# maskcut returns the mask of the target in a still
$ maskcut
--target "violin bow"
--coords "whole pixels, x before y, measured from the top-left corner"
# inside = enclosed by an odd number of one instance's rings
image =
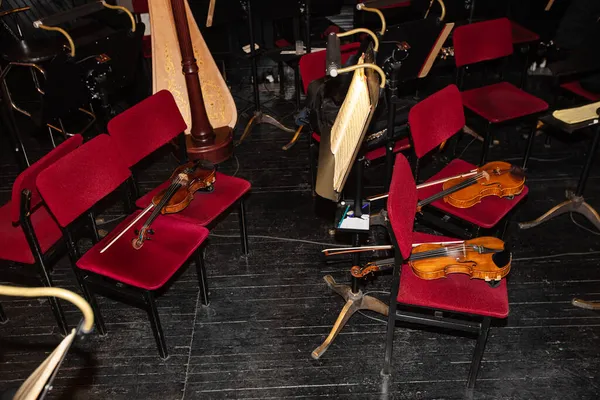
[[[349,247],[341,248],[331,248],[322,250],[325,256],[329,256],[345,254],[361,252],[383,250],[389,250],[394,248],[390,245],[378,245],[376,246]]]
[[[439,184],[442,184],[448,181],[453,179],[466,178],[476,175],[479,171],[476,169],[469,171],[469,172],[448,177],[439,179],[437,180],[423,183],[416,186],[417,190]],[[390,195],[388,193],[381,194],[372,196],[365,198],[369,201],[374,201],[386,198]]]
[[[144,209],[129,225],[125,228],[114,238],[100,251],[100,254],[104,253],[108,248],[109,248],[121,237],[130,229],[147,213],[153,208],[154,208],[154,204],[152,203]]]

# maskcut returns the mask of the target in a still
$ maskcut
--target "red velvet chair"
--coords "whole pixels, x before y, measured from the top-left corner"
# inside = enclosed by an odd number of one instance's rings
[[[567,82],[560,85],[560,87],[585,99],[594,102],[600,100],[600,94],[594,93],[587,90],[582,87],[579,81],[570,81],[572,82]]]
[[[313,52],[302,56],[299,63],[299,70],[302,81],[304,91],[306,94],[310,83],[325,76],[326,52],[324,49],[323,51]],[[320,134],[312,131],[309,141],[309,161],[311,177],[311,189],[314,191],[316,179],[316,164],[317,160],[316,153],[318,143],[320,143]],[[342,57],[341,61],[344,65],[352,55],[356,54],[361,44],[356,42],[343,45],[340,47]],[[386,157],[386,149],[383,145],[382,147],[368,151],[365,156],[367,160],[374,161]],[[410,143],[407,137],[395,142],[393,152],[397,153],[410,148]]]
[[[445,278],[434,280],[423,280],[414,274],[411,267],[404,263],[410,256],[413,244],[457,240],[452,238],[413,232],[414,217],[418,197],[410,167],[405,157],[399,154],[396,158],[387,206],[389,221],[388,229],[396,250],[396,263],[394,268],[388,320],[383,375],[390,375],[396,321],[447,329],[464,331],[478,336],[467,380],[467,387],[474,387],[487,339],[492,317],[502,319],[507,317],[509,310],[506,281],[502,279],[497,287],[492,287],[485,281],[472,279],[462,274],[451,274]],[[444,315],[451,312],[452,316]]]
[[[435,148],[452,137],[464,127],[465,123],[464,111],[461,100],[461,95],[456,85],[450,85],[423,100],[412,108],[409,113],[409,125],[416,158],[415,171],[415,176],[418,180],[419,168],[419,160]],[[522,192],[511,200],[492,196],[484,197],[481,202],[469,208],[457,208],[446,203],[443,199],[434,202],[423,211],[434,211],[433,213],[425,212],[422,219],[456,235],[462,237],[477,236],[482,228],[489,230],[499,225],[502,220],[508,221],[507,215],[522,201],[529,191],[526,185]],[[469,171],[477,167],[460,159],[454,159],[440,171],[429,179],[429,182]],[[425,199],[437,193],[442,189],[440,184],[418,190],[419,201]],[[475,227],[474,233],[456,229],[456,224],[445,223],[447,216],[452,216],[460,222],[467,222],[468,227]],[[501,235],[502,236],[506,225],[505,223]]]
[[[11,200],[0,208],[0,260],[20,266],[16,272],[26,275],[36,274],[43,286],[48,287],[53,286],[51,275],[51,265],[56,261],[62,236],[61,230],[51,216],[42,201],[35,185],[35,180],[40,172],[81,145],[83,139],[81,135],[74,135],[61,144],[20,174],[13,184]],[[56,298],[50,297],[49,302],[61,333],[67,335],[68,327],[62,308]],[[0,321],[7,319],[0,310]]]
[[[113,118],[108,124],[108,130],[110,135],[114,140],[126,164],[130,168],[162,146],[179,137],[180,141],[181,157],[185,158],[185,139],[182,133],[187,127],[170,92],[163,90],[153,95]],[[204,226],[212,226],[214,221],[234,204],[238,203],[242,248],[243,254],[248,255],[248,244],[245,217],[244,197],[251,187],[250,183],[246,180],[217,172],[213,192],[196,192],[195,197],[188,207],[178,213],[169,215],[170,218],[183,219]],[[167,181],[137,200],[136,205],[140,208],[146,208],[157,193],[167,187],[171,183]]]
[[[120,298],[127,298],[141,306],[147,311],[161,357],[167,357],[167,348],[154,298],[155,292],[164,286],[188,259],[194,256],[200,284],[201,298],[204,304],[208,304],[208,295],[205,270],[199,247],[208,236],[208,230],[202,226],[179,219],[159,215],[152,225],[154,232],[151,241],[146,241],[138,251],[131,244],[135,229],[140,229],[146,219],[140,221],[103,253],[100,252],[113,238],[132,222],[141,211],[137,211],[122,222],[112,231],[84,254],[80,254],[74,229],[81,217],[91,210],[95,204],[113,192],[131,178],[131,174],[114,141],[107,135],[99,135],[41,172],[36,180],[39,192],[58,223],[63,229],[76,276],[84,294],[94,311],[97,328],[101,334],[105,333],[104,322],[94,296],[95,292],[118,294]]]
[[[533,130],[528,142],[522,166],[526,167],[533,142],[538,115],[548,109],[548,103],[522,90],[507,82],[500,82],[494,84],[462,91],[462,101],[464,106],[487,122],[480,164],[485,164],[492,139],[492,126],[498,124],[525,118],[530,118]],[[462,83],[464,75],[464,68],[477,63],[504,58],[513,53],[513,40],[511,23],[506,17],[457,27],[454,31],[453,40],[456,65],[459,69],[459,85],[462,90]]]

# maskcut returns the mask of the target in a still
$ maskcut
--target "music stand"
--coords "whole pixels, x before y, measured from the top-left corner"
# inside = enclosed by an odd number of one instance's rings
[[[295,14],[298,10],[296,2],[292,6],[284,1],[277,3],[276,10],[273,10],[273,3],[266,0],[246,0],[244,3],[248,21],[249,43],[249,55],[251,62],[251,67],[253,82],[253,91],[254,111],[253,115],[247,124],[241,137],[238,143],[239,145],[249,134],[255,125],[265,123],[273,126],[286,132],[295,133],[294,129],[286,127],[273,117],[263,112],[260,101],[260,96],[258,80],[258,72],[257,57],[263,52],[257,52],[255,48],[256,42],[254,34],[254,30],[252,12],[252,2],[265,12],[277,11],[281,14],[287,13],[291,15]]]

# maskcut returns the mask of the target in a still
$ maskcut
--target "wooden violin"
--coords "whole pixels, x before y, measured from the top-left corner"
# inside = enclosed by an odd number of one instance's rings
[[[428,243],[416,245],[412,250],[408,263],[418,277],[427,280],[443,278],[449,274],[458,273],[467,274],[473,279],[481,279],[487,281],[499,281],[510,272],[512,255],[502,240],[494,237],[480,237],[475,239],[454,243]]]
[[[448,203],[457,208],[469,208],[480,202],[485,196],[511,197],[520,194],[524,188],[525,178],[524,171],[520,168],[505,162],[496,161],[487,163],[487,164],[461,176],[447,180],[443,184],[443,190],[436,194],[426,199],[420,201],[417,206],[417,211],[421,211],[422,207],[443,198]]]
[[[142,247],[145,240],[149,240],[149,236],[155,234],[150,227],[153,221],[161,214],[167,214],[180,212],[190,204],[194,197],[194,193],[202,189],[208,191],[212,191],[215,180],[215,169],[212,163],[202,160],[192,161],[177,168],[173,173],[170,179],[171,183],[169,187],[154,196],[152,203],[149,207],[153,207],[153,211],[140,230],[136,232],[136,237],[132,239],[132,245],[136,250]]]
[[[200,190],[209,192],[213,190],[213,185],[215,181],[215,168],[213,164],[204,160],[196,160],[185,164],[177,168],[171,176],[169,187],[154,196],[150,205],[145,209],[122,231],[106,246],[99,253],[103,253],[127,231],[133,227],[145,214],[152,210],[151,214],[140,229],[135,231],[136,236],[132,240],[132,246],[136,249],[140,249],[143,245],[145,241],[150,239],[150,235],[154,234],[151,225],[156,218],[161,214],[167,214],[180,212],[190,204],[194,197],[194,193]]]

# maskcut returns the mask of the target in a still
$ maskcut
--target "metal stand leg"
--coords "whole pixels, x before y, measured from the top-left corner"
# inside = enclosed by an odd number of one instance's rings
[[[555,217],[568,212],[573,212],[581,214],[585,217],[600,231],[600,216],[594,208],[585,202],[583,194],[589,173],[595,157],[600,140],[600,127],[597,128],[590,148],[575,193],[567,192],[566,201],[552,208],[543,215],[532,221],[519,223],[520,229],[528,229],[534,227]]]
[[[104,321],[96,300],[95,294],[89,289],[84,280],[84,278],[79,271],[75,270],[74,266],[74,271],[77,280],[86,300],[87,300],[91,307],[94,314],[94,324],[100,335],[106,335],[106,329]]]
[[[600,310],[600,302],[596,301],[588,301],[576,298],[575,297],[572,301],[572,305],[581,308],[591,310]]]
[[[255,125],[263,123],[272,125],[279,129],[283,130],[290,133],[295,133],[294,129],[286,127],[270,115],[264,114],[261,109],[259,88],[258,83],[258,68],[256,58],[254,31],[251,7],[251,2],[247,1],[247,9],[248,25],[250,41],[250,53],[253,84],[253,90],[255,109],[254,115],[247,124],[241,137],[237,144],[238,145],[242,143],[245,138],[249,135]]]
[[[323,278],[331,290],[343,297],[346,302],[335,323],[330,333],[323,343],[311,353],[312,359],[319,359],[325,352],[353,314],[360,310],[369,310],[377,312],[385,316],[388,316],[388,306],[380,300],[368,295],[364,295],[360,290],[356,293],[353,292],[351,286],[345,285],[337,284],[332,276],[328,275]]]
[[[195,256],[195,262],[199,284],[200,295],[201,297],[201,301],[203,305],[209,305],[209,293],[207,281],[207,275],[205,267],[204,258],[204,253],[202,249],[197,249]]]
[[[316,166],[317,160],[315,156],[316,149],[316,145],[311,135],[308,136],[309,148],[309,157],[310,179],[310,186],[313,197],[316,196]]]
[[[160,322],[159,316],[153,294],[151,291],[144,291],[144,300],[146,304],[147,308],[148,317],[149,317],[153,333],[158,347],[159,353],[161,358],[166,359],[168,355],[167,347],[162,328]]]
[[[249,250],[247,230],[246,223],[245,206],[244,199],[240,199],[239,204],[239,218],[240,232],[242,248],[242,254],[246,256],[249,254]]]
[[[474,354],[469,373],[467,384],[467,388],[472,388],[475,386],[475,382],[479,369],[481,361],[484,351],[489,331],[491,319],[490,317],[486,317],[482,320],[480,331],[475,348]]]

